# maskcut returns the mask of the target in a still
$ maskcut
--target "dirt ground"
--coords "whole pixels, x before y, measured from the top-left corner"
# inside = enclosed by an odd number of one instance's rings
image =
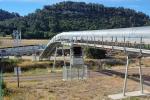
[[[20,83],[20,88],[17,88],[16,85],[17,84],[15,81],[11,82],[6,80],[7,85],[11,92],[11,95],[6,97],[5,96],[5,100],[110,100],[108,97],[108,95],[119,93],[121,93],[122,92],[123,82],[124,81],[122,77],[115,75],[117,74],[106,74],[106,72],[99,72],[90,71],[89,78],[85,80],[79,80],[63,81],[62,78],[61,73],[51,73],[47,76],[50,78],[43,80],[37,80],[23,81],[23,79]],[[131,79],[128,80],[128,87],[127,91],[133,91],[140,90],[139,85],[139,83],[131,78]],[[150,97],[137,97],[135,98],[129,98],[126,100],[150,100]],[[150,91],[150,87],[148,85],[144,85],[144,87],[145,89]],[[108,73],[109,73],[109,71],[107,72]]]

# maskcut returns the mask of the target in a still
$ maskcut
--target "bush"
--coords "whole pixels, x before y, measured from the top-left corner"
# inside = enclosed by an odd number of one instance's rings
[[[2,89],[2,94],[3,96],[10,95],[10,92],[7,87],[6,84],[2,78],[2,85],[1,83]]]
[[[126,61],[121,59],[107,59],[109,60],[105,60],[105,64],[109,66],[124,65],[126,64]]]
[[[2,60],[0,62],[1,67],[4,72],[7,71],[8,72],[12,72],[14,67],[16,67],[19,62],[18,60],[6,59]]]
[[[106,52],[106,51],[101,49],[95,48],[86,48],[84,51],[86,55],[87,58],[97,59],[101,59],[106,58],[106,54],[105,56]]]
[[[97,65],[96,62],[95,62],[91,60],[90,61],[86,61],[85,63],[88,67],[90,69],[96,69],[94,67]]]
[[[29,60],[20,60],[22,59],[17,60],[13,59],[14,60],[8,59],[4,59],[6,60],[0,61],[0,64],[2,68],[4,73],[7,72],[13,72],[14,71],[14,67],[21,67],[22,72],[23,71],[26,71],[35,69],[39,68],[44,69],[48,67],[52,67],[53,65],[53,61],[45,61],[37,62],[33,62]],[[56,61],[56,66],[57,68],[62,67],[64,66],[64,62],[62,61]],[[65,65],[70,66],[70,63],[68,62],[65,63],[67,64]]]

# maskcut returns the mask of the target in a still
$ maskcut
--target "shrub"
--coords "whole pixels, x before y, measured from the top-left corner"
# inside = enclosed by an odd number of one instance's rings
[[[109,60],[105,60],[105,64],[111,66],[121,65],[125,65],[127,63],[123,60],[119,59],[107,59]]]
[[[10,95],[10,89],[9,91],[6,85],[6,84],[2,78],[2,85],[1,83],[2,89],[2,94],[3,96]]]
[[[19,62],[18,60],[6,59],[2,60],[0,62],[1,67],[4,72],[7,71],[8,72],[12,72],[14,67],[16,67]]]
[[[86,48],[84,51],[86,55],[87,58],[97,59],[101,59],[106,57],[105,53],[106,55],[106,51],[101,49],[95,48]]]

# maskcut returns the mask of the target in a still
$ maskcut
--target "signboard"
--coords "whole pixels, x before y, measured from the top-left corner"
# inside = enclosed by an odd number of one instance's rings
[[[17,75],[17,72],[20,76],[21,74],[21,68],[19,67],[15,67],[14,70],[15,75]]]

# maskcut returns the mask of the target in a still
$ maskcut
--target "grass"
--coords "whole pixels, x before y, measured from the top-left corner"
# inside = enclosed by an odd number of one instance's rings
[[[6,37],[4,37],[0,35],[0,39],[12,39],[11,35],[6,35]]]
[[[49,79],[50,80],[45,80],[45,82],[37,81],[31,81],[21,82],[21,88],[18,89],[17,87],[17,83],[15,82],[12,83],[8,82],[6,83],[9,89],[12,90],[11,94],[10,96],[6,96],[4,100],[67,100],[65,99],[73,100],[77,99],[84,100],[93,100],[93,99],[97,100],[101,100],[107,98],[107,95],[115,92],[118,93],[121,91],[122,91],[123,80],[117,77],[118,78],[111,77],[105,76],[107,77],[99,77],[95,75],[94,78],[88,79],[89,80],[77,81],[65,82],[60,80],[56,80],[56,81]],[[22,72],[22,75],[25,76],[39,75],[48,74],[50,71],[52,67],[52,62],[47,61],[43,62],[33,62],[29,60],[25,60],[18,64],[21,68],[25,69],[29,69]],[[123,100],[149,100],[149,97],[148,99],[144,99],[139,97],[131,97],[133,98],[128,98]],[[146,65],[146,66],[150,66],[150,64],[149,59],[146,59],[142,60],[142,63]],[[130,79],[129,82],[129,89],[135,88],[135,86],[139,86],[136,84],[136,85],[132,83]],[[3,75],[8,77],[14,75],[14,72],[10,72],[12,73],[3,73],[5,74]],[[29,41],[25,41],[27,42],[26,44],[30,43],[31,42],[35,40],[31,40]],[[95,69],[97,66],[98,65],[94,63]],[[58,71],[61,71],[61,68],[57,68]],[[116,56],[117,59],[120,56]],[[121,57],[124,58],[124,56]],[[126,65],[121,65],[124,66]],[[113,82],[113,86],[112,84]]]
[[[142,64],[146,67],[150,67],[150,58],[149,58],[142,60]]]
[[[19,65],[25,68],[30,68],[31,66],[29,65],[33,65],[32,66],[31,70],[23,71],[22,75],[32,76],[33,75],[37,75],[50,74],[50,78],[48,80],[40,81],[26,81],[21,82],[21,88],[18,89],[17,87],[17,83],[15,82],[12,83],[8,82],[7,83],[8,88],[13,91],[11,94],[11,95],[5,97],[5,100],[67,100],[65,99],[74,100],[78,99],[83,100],[100,100],[104,99],[107,100],[107,96],[111,94],[118,93],[120,93],[122,90],[123,83],[123,79],[119,77],[107,76],[108,75],[102,76],[100,76],[94,75],[94,77],[86,80],[79,81],[75,80],[69,81],[62,81],[60,77],[59,79],[52,77],[58,74],[58,72],[54,73],[53,74],[48,72],[48,70],[51,70],[52,66],[48,68],[46,67],[42,68],[37,68],[35,65],[39,64],[40,67],[41,67],[40,64],[43,64],[46,66],[50,63],[49,61],[43,62],[38,62],[24,61]],[[131,91],[138,88],[139,84],[133,81],[129,80],[128,81],[129,91]],[[123,99],[126,100],[149,100],[149,98],[133,97],[131,98]],[[56,69],[60,71],[61,71],[61,68],[60,67]],[[7,76],[7,73],[3,74]],[[146,59],[147,63],[149,62]],[[14,72],[10,73],[13,74],[13,73]],[[8,73],[9,75],[11,74],[9,73]],[[113,86],[112,84],[113,82]]]
[[[37,85],[38,82],[36,81],[28,81],[26,82],[22,82],[20,83],[21,87],[19,89],[17,86],[17,82],[13,82],[9,83],[11,82],[6,82],[8,90],[10,91],[10,95],[8,95],[4,96],[4,100],[29,100],[24,98],[27,98],[28,92],[30,95],[29,91],[26,90],[30,87],[30,90],[32,88],[36,85]]]
[[[14,60],[9,60],[5,63],[10,62],[9,64],[5,65],[4,71],[3,69],[4,75],[6,77],[15,75],[14,74],[14,67],[18,66],[19,67],[21,68],[22,74],[22,75],[26,76],[29,75],[27,76],[32,75],[36,75],[49,74],[47,73],[51,72],[53,65],[53,61],[34,61],[34,62],[30,60],[25,60],[21,59],[16,61],[18,62],[13,65],[13,62],[17,62]],[[62,66],[64,62],[60,61],[57,61],[56,64],[55,71],[57,72],[61,72],[62,70]]]
[[[49,41],[50,40],[42,39],[22,39],[21,44],[22,45],[40,45],[38,44],[42,45],[42,44],[46,45]],[[5,38],[1,37],[0,40],[0,48],[7,47],[13,47],[13,40],[10,38]]]
[[[36,67],[34,68],[38,67],[42,68],[43,67],[48,67],[53,65],[53,62],[51,61],[41,61],[35,62],[37,61],[34,62],[30,60],[23,60],[17,65],[23,68],[32,68]]]
[[[26,71],[22,71],[21,76],[25,76],[38,75],[42,75],[48,73],[48,70],[46,69],[37,68],[35,69],[34,69]],[[6,77],[15,76],[14,72],[10,72],[12,73],[4,73],[4,77]]]
[[[142,100],[137,97],[129,97],[131,98],[122,99],[125,100]]]
[[[8,86],[14,91],[10,96],[4,97],[9,99],[6,100],[109,100],[107,96],[113,93],[119,93],[122,91],[123,79],[122,79],[118,77],[102,76],[100,77],[95,75],[94,77],[86,80],[80,80],[64,81],[56,79],[57,80],[52,80],[50,77],[49,80],[41,81],[43,82],[39,81],[35,82],[36,81],[22,82],[21,84],[21,88],[16,88],[16,83],[8,83]],[[129,86],[130,91],[134,90],[137,85],[136,83],[130,80],[128,80]],[[126,100],[149,100],[149,98],[136,97],[132,97],[132,98],[123,99]],[[112,84],[113,82],[113,86]]]
[[[48,74],[52,72],[52,68],[34,68],[36,69],[32,69],[27,71],[22,71],[21,76],[33,76],[40,75],[44,75]],[[4,77],[17,76],[13,73],[15,72],[10,72],[12,73],[4,73],[3,75]],[[55,68],[55,72],[59,73],[62,72],[62,68]]]

